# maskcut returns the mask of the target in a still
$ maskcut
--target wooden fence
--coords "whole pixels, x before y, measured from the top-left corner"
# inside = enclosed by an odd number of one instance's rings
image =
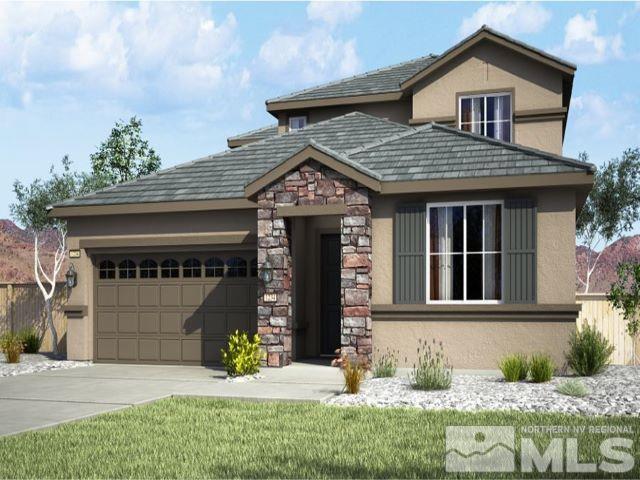
[[[36,283],[12,284],[0,283],[0,334],[10,330],[16,332],[28,327],[35,327],[41,334],[45,331],[41,351],[51,351],[52,347],[50,331],[46,328],[46,311],[42,295]],[[66,290],[64,282],[59,282],[56,288],[56,294],[53,305],[53,319],[58,335],[58,342],[61,353],[66,351],[66,338],[67,320],[62,309],[66,301]]]
[[[578,321],[578,329],[587,324],[594,326],[611,342],[615,349],[612,358],[612,364],[628,365],[633,363],[632,346],[632,340],[626,332],[626,323],[618,310],[613,309],[604,294],[578,294],[576,297],[578,303],[582,303],[582,309]],[[640,341],[636,345],[637,351],[640,351]]]

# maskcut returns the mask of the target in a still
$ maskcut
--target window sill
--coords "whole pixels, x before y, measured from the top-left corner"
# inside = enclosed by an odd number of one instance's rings
[[[457,303],[459,304],[378,304],[372,306],[372,315],[374,320],[480,320],[484,321],[495,320],[534,320],[575,321],[581,308],[579,304],[470,304]]]

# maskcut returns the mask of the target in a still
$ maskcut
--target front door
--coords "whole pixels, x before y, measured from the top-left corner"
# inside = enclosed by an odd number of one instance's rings
[[[341,252],[340,235],[334,234],[321,235],[321,353],[331,355],[340,347],[341,321],[341,298],[340,293],[341,271]]]

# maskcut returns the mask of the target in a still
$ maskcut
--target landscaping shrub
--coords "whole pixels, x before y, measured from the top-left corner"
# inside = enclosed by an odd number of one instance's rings
[[[373,374],[374,378],[386,378],[395,376],[397,369],[397,352],[393,351],[387,350],[376,359],[374,363]]]
[[[572,379],[560,384],[556,387],[556,391],[564,395],[576,397],[583,397],[589,394],[589,391],[582,381],[576,379]]]
[[[24,347],[23,353],[32,354],[38,353],[41,346],[42,341],[37,331],[34,327],[30,327],[24,329],[20,331],[18,335]]]
[[[505,381],[512,382],[522,381],[526,379],[528,372],[528,362],[526,356],[521,354],[506,355],[499,363],[499,367],[504,377]]]
[[[350,394],[355,394],[359,393],[361,385],[365,377],[368,367],[366,362],[345,355],[342,359],[341,366],[343,372],[345,383],[345,391]]]
[[[580,331],[574,331],[571,336],[569,343],[570,349],[566,356],[569,367],[580,376],[592,376],[602,371],[609,363],[614,348],[610,343],[596,328],[586,324]]]
[[[229,336],[228,346],[227,350],[221,349],[223,363],[227,372],[231,376],[239,376],[255,374],[259,372],[260,362],[262,358],[262,353],[260,349],[260,338],[257,333],[250,339],[247,332],[240,332],[236,329],[235,333]]]
[[[18,335],[12,332],[7,332],[0,337],[0,348],[4,354],[7,363],[19,363],[20,359],[20,355],[23,350],[23,345],[21,340]]]
[[[452,368],[444,354],[442,342],[437,344],[434,339],[430,346],[426,341],[420,341],[418,349],[418,365],[413,367],[413,371],[410,375],[410,381],[413,388],[419,390],[442,390],[450,388],[452,379]]]
[[[529,375],[532,382],[537,383],[541,383],[550,381],[553,375],[555,368],[554,362],[550,356],[546,354],[539,353],[531,355],[529,362]]]

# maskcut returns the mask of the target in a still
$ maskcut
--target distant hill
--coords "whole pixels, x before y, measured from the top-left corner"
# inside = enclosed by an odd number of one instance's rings
[[[610,245],[604,250],[592,275],[590,282],[590,293],[597,293],[608,292],[611,285],[617,279],[616,270],[618,264],[625,261],[631,261],[640,262],[640,234],[635,236],[623,237]],[[583,279],[586,269],[587,256],[589,251],[587,247],[583,246],[576,247],[576,263],[578,273]],[[576,280],[577,291],[582,292],[584,287]],[[592,255],[598,255],[595,251]]]
[[[12,282],[21,283],[34,281],[33,270],[33,241],[30,234],[16,225],[10,220],[0,220],[0,282]],[[592,276],[590,293],[608,292],[610,285],[616,280],[616,268],[619,263],[625,261],[640,261],[640,235],[625,237],[618,240],[605,249],[600,259],[596,270]],[[52,231],[51,235],[46,235],[41,246],[46,254],[47,264],[51,264],[56,246],[55,236]],[[576,257],[577,269],[582,275],[585,271],[588,248],[579,245],[576,249]],[[578,292],[584,290],[576,279],[576,288]],[[63,266],[62,273],[66,272],[66,266]]]
[[[34,262],[33,239],[29,232],[20,228],[10,220],[0,220],[0,282],[26,283],[35,281],[33,270]],[[41,237],[40,249],[45,254],[40,257],[47,265],[51,265],[56,247],[56,241],[54,231]],[[65,265],[61,270],[62,275],[67,270]],[[62,280],[61,276],[58,280]]]

